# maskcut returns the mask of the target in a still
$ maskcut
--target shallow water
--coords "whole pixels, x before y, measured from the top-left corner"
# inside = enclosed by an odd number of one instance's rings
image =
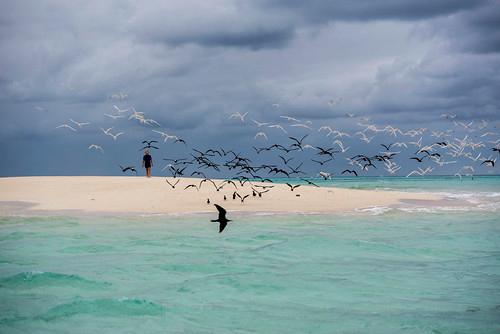
[[[314,178],[316,184],[323,186],[331,186],[354,189],[370,189],[391,190],[414,191],[437,192],[447,191],[490,192],[496,193],[500,192],[500,175],[484,175],[464,176],[460,178],[456,176],[450,176],[430,175],[428,176],[416,176],[412,177],[394,176],[369,176],[351,177],[335,176],[327,180],[320,178]],[[290,182],[291,179],[294,182],[306,184],[299,179],[293,179],[277,178],[272,181],[281,182]]]
[[[316,184],[323,187],[335,187],[353,189],[395,191],[430,193],[436,194],[445,199],[442,203],[430,206],[426,204],[422,205],[403,207],[409,212],[435,212],[468,211],[500,212],[500,176],[496,175],[486,176],[465,176],[461,178],[454,176],[444,176],[432,175],[432,176],[402,177],[389,177],[385,176],[377,177],[338,177],[336,176],[329,180],[317,179],[310,179]],[[303,179],[285,179],[274,179],[275,182],[289,182],[301,184],[307,184]],[[386,211],[391,208],[374,208],[375,211]]]
[[[500,219],[496,212],[415,213],[393,210],[377,214],[265,216],[233,215],[234,220],[222,234],[218,234],[216,223],[209,223],[210,216],[112,218],[34,217],[2,218],[0,224],[0,333],[11,333],[214,333],[498,333],[500,328]]]

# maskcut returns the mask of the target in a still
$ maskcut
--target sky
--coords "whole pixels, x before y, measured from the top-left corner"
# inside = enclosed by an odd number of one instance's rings
[[[349,133],[352,137],[338,137],[351,149],[329,166],[319,166],[309,161],[317,152],[297,152],[296,163],[304,162],[304,169],[311,177],[322,168],[337,174],[346,164],[345,157],[356,154],[377,154],[381,144],[393,141],[416,141],[419,137],[374,133],[376,138],[370,144],[354,138],[355,133],[374,123],[380,130],[389,125],[405,131],[427,128],[423,138],[431,143],[431,131],[449,131],[447,141],[466,137],[484,143],[481,160],[491,154],[499,135],[480,137],[487,131],[498,133],[500,112],[500,0],[413,1],[407,0],[363,0],[299,1],[295,0],[137,1],[5,1],[0,3],[0,155],[0,176],[47,175],[121,175],[118,164],[141,166],[141,140],[159,140],[159,149],[152,152],[157,165],[153,175],[169,175],[160,171],[164,158],[189,156],[193,148],[225,147],[266,162],[266,157],[256,154],[252,146],[261,147],[277,142],[288,145],[294,142],[287,137],[308,135],[306,142],[312,146],[330,147],[335,139],[318,130],[322,125]],[[117,115],[114,106],[139,112],[158,123],[144,124],[127,116],[114,120],[104,114]],[[474,161],[466,159],[461,163],[435,167],[435,173],[453,174]],[[187,145],[164,141],[153,129],[186,139]],[[407,158],[415,153],[413,149],[401,164],[401,176],[420,166]],[[475,161],[476,173],[498,173],[498,167],[482,166]],[[282,125],[288,133],[266,126],[258,127],[254,121]],[[112,127],[111,133],[125,132],[115,140],[101,131]],[[386,175],[380,169],[367,171],[366,175]],[[102,146],[105,153],[87,148],[92,144]],[[238,112],[246,115],[243,121],[230,116]],[[91,124],[79,128],[70,119]],[[77,131],[57,127],[63,124],[75,126]],[[290,126],[296,123],[309,125],[311,129]],[[267,133],[268,141],[255,135],[259,132]],[[284,115],[296,118],[301,122],[284,120]]]

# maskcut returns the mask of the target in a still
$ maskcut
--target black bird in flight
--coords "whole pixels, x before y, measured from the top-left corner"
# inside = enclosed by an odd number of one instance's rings
[[[324,161],[321,161],[312,159],[310,160],[321,165],[322,166],[326,163],[333,160],[333,158],[331,158]]]
[[[226,218],[226,210],[220,206],[216,204],[214,204],[214,205],[218,211],[218,219],[214,220],[211,220],[211,222],[219,222],[219,233],[221,233],[225,228],[230,220]]]
[[[260,191],[260,192],[252,187],[252,190],[258,194],[258,197],[262,197],[262,194],[270,191],[270,189],[267,189],[263,191]]]
[[[290,148],[295,147],[297,147],[297,149],[301,150],[303,149],[302,144],[302,143],[304,140],[308,135],[308,134],[304,136],[299,140],[298,139],[293,137],[290,137],[288,138],[296,142],[291,145],[290,144]]]
[[[172,161],[174,165],[175,164],[179,164],[185,160],[186,160],[185,158],[175,159],[167,158],[163,158],[163,160],[168,161]]]
[[[368,162],[370,163],[365,163],[367,164],[363,165],[363,170],[368,170],[368,166],[371,166],[376,169],[377,167],[375,165],[374,166],[372,162]]]
[[[304,181],[310,185],[317,187],[319,187],[318,185],[306,179],[302,178],[300,179],[303,181]]]
[[[240,199],[242,204],[243,202],[244,204],[244,200],[251,195],[248,194],[242,197],[239,193],[236,193],[236,194]]]
[[[158,149],[158,147],[152,145],[152,143],[156,143],[159,141],[153,140],[145,140],[141,142],[143,143],[141,144],[145,144],[146,145],[142,148],[138,151],[151,148]]]
[[[187,145],[185,140],[184,140],[180,138],[176,139],[174,142],[174,144],[177,143],[184,143],[182,144]]]
[[[205,182],[211,182],[217,191],[219,191],[220,188],[218,187],[217,186],[213,180],[206,178],[202,180],[201,180],[199,185],[198,188],[201,189],[202,184]]]
[[[321,150],[317,153],[315,154],[320,155],[329,155],[332,159],[334,153],[339,153],[339,151],[333,151],[332,152],[333,148],[324,148],[317,146],[316,145],[316,149]]]
[[[236,182],[235,184],[232,180],[225,180],[225,182],[224,180],[219,188],[220,190],[224,184],[230,184],[234,186],[236,190],[237,188]]]
[[[394,144],[392,143],[388,145],[382,144],[379,145],[383,146],[388,152],[390,149],[390,147]]]
[[[288,183],[285,184],[289,186],[291,191],[294,191],[294,189],[300,187],[300,185],[292,185]]]
[[[185,190],[191,187],[197,188],[195,189],[199,191],[198,187],[194,184],[189,184],[191,185],[187,185],[184,189]]]
[[[425,157],[425,156],[421,158],[417,157],[412,157],[409,159],[417,160],[415,161],[422,162]]]
[[[354,170],[349,170],[347,169],[343,171],[342,172],[341,174],[349,173],[350,174],[355,174],[353,175],[358,176],[357,172]]]
[[[202,176],[202,177],[206,178],[206,175],[202,172],[197,171],[193,171],[191,174],[191,176],[196,175]]]
[[[287,165],[289,161],[293,160],[295,158],[291,157],[292,158],[287,159],[284,157],[280,155],[278,156],[281,158],[285,165]]]
[[[490,159],[486,160],[484,160],[481,164],[481,165],[486,164],[488,165],[489,163],[489,166],[494,167],[495,165],[495,161]]]
[[[166,181],[174,190],[175,188],[175,187],[180,181],[178,178],[177,181],[173,184],[168,181],[168,179],[166,179]]]
[[[124,167],[120,165],[119,165],[123,173],[124,173],[129,170],[133,172],[137,175],[137,170],[136,172],[135,166],[132,166]]]

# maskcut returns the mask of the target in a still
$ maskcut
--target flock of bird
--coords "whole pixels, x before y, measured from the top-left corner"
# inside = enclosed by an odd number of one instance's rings
[[[187,185],[183,190],[194,189],[199,190],[205,183],[212,184],[216,192],[226,185],[234,186],[233,200],[238,198],[243,202],[248,196],[260,197],[273,188],[272,182],[283,177],[292,192],[302,184],[318,186],[316,179],[328,180],[336,176],[348,176],[357,177],[374,171],[381,175],[398,175],[400,170],[411,163],[416,167],[404,176],[425,176],[444,166],[455,167],[454,175],[461,179],[465,176],[474,176],[478,167],[495,168],[497,159],[500,154],[500,141],[496,126],[484,120],[478,123],[471,121],[466,123],[453,114],[441,114],[439,124],[447,124],[446,128],[437,130],[422,128],[403,130],[392,125],[379,126],[368,118],[346,113],[343,118],[350,120],[356,130],[344,131],[331,125],[314,126],[313,122],[285,115],[277,115],[273,118],[280,122],[262,122],[250,118],[248,113],[237,112],[227,116],[226,122],[240,123],[254,129],[255,133],[249,140],[254,142],[242,153],[237,150],[220,147],[204,149],[189,147],[188,142],[178,136],[161,130],[160,123],[131,107],[124,110],[113,104],[112,112],[103,114],[115,123],[122,119],[134,122],[146,129],[148,138],[140,142],[139,152],[148,148],[154,154],[161,151],[164,144],[182,145],[183,157],[162,157],[166,164],[160,171],[170,174],[166,181],[169,187],[175,189],[179,182],[176,177],[197,177],[201,182]],[[92,124],[89,122],[80,122],[70,119],[68,123],[61,124],[55,128],[75,132]],[[125,131],[117,131],[114,126],[105,129],[100,127],[103,136],[109,136],[115,142],[125,135]],[[219,214],[221,233],[227,223],[224,209],[216,204]],[[251,184],[252,194],[240,194],[237,189],[247,182]],[[135,166],[118,165],[123,173],[131,172],[137,174]],[[87,148],[104,154],[104,147],[93,142]],[[217,175],[224,180],[221,184],[216,184]],[[272,104],[275,110],[280,111],[280,104]],[[279,138],[278,142],[270,143],[270,138]],[[360,147],[364,147],[365,153],[359,152]],[[313,174],[305,171],[313,169]]]

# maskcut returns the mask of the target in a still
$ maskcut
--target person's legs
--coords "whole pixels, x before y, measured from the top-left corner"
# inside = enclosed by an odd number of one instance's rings
[[[146,171],[147,177],[151,177],[151,168],[149,167],[150,168],[146,168]]]

